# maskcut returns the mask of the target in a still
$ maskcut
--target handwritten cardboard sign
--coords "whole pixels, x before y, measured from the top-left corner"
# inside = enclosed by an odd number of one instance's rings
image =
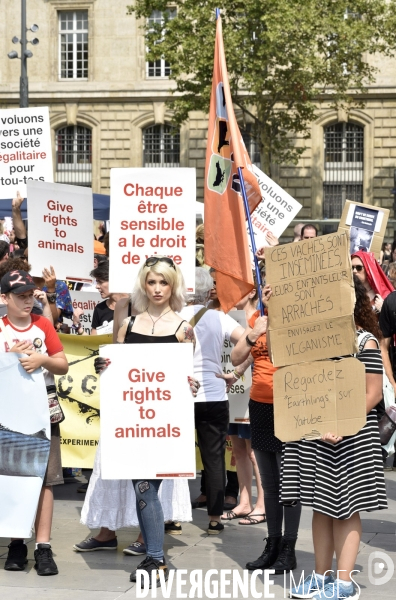
[[[379,260],[382,243],[386,232],[386,228],[390,212],[389,210],[371,205],[359,203],[347,200],[344,207],[339,226],[338,231],[341,232],[349,230],[350,234],[350,254],[360,250],[373,252],[376,258]]]
[[[32,265],[32,275],[40,277],[43,269],[53,265],[58,280],[71,280],[92,282],[89,274],[93,267],[93,228],[92,224],[93,206],[92,189],[79,186],[74,186],[62,184],[31,181],[28,185],[28,192],[27,203],[29,226],[29,261]]]
[[[249,367],[237,382],[231,387],[228,393],[229,409],[230,414],[229,423],[249,423],[249,410],[248,406],[250,397],[250,390],[252,382],[251,367]],[[222,368],[224,373],[229,373],[235,371],[231,361],[231,352],[234,345],[228,340],[224,341],[222,356]],[[247,324],[245,311],[241,310],[236,310],[228,313],[233,319],[239,323],[242,327],[246,328]]]
[[[356,339],[353,315],[355,296],[349,251],[349,235],[346,231],[274,247],[266,253],[267,281],[272,286],[273,294],[269,302],[269,327],[272,362],[277,367],[346,355],[356,352]]]
[[[110,217],[111,225],[110,248],[111,263],[110,268],[110,289],[122,293],[131,293],[139,269],[147,258],[157,254],[171,257],[182,271],[188,291],[194,291],[195,277],[196,177],[195,169],[189,168],[117,168],[111,170],[111,194]]]
[[[100,347],[100,355],[111,359],[111,364],[101,376],[100,387],[101,427],[101,462],[103,479],[153,479],[183,477],[195,478],[194,401],[186,378],[193,375],[193,344],[153,344],[125,345],[109,345]]]
[[[31,108],[19,108],[0,110],[0,199],[14,198],[18,189],[22,196],[26,198],[26,185],[28,181],[35,180],[53,182],[51,133],[48,107],[35,107]]]
[[[341,436],[354,435],[366,424],[366,392],[365,367],[358,359],[348,358],[337,361],[320,361],[289,366],[278,370],[274,375],[274,406],[275,434],[277,438],[284,442],[297,441],[301,439],[316,439],[327,432],[331,432]]]

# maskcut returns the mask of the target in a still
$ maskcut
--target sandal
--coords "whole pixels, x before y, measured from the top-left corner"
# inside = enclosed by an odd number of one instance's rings
[[[263,523],[267,522],[266,521],[266,514],[250,514],[243,517],[246,521],[249,521],[247,523],[243,523],[239,521],[238,525],[255,525]],[[254,517],[264,517],[263,520],[259,520]]]
[[[237,514],[232,510],[231,510],[226,513],[226,516],[221,515],[221,520],[229,521],[234,519],[243,518],[247,518],[248,514],[246,515],[241,514]]]

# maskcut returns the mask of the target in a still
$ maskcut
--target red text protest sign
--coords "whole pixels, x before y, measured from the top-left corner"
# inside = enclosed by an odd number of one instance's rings
[[[33,181],[28,183],[28,194],[27,201],[29,228],[29,261],[32,265],[32,274],[40,277],[44,267],[53,266],[58,280],[68,279],[86,281],[91,281],[89,274],[93,267],[93,210],[92,189],[83,187]]]
[[[101,431],[101,466],[103,479],[150,479],[170,477],[195,477],[194,401],[186,378],[193,375],[193,344],[169,344],[109,345],[100,347],[100,356],[111,359],[111,365],[101,374],[100,389]]]
[[[16,197],[16,192],[20,190],[21,196],[26,197],[26,185],[28,181],[35,180],[53,182],[51,133],[48,107],[35,107],[33,108],[19,108],[0,110],[0,198],[5,199]]]
[[[139,168],[111,169],[111,193],[110,216],[111,229],[110,242],[110,291],[130,293],[140,267],[148,257],[158,254],[171,257],[182,270],[188,292],[194,290],[195,266],[195,234],[196,218],[195,214],[196,180],[195,169],[187,168]]]

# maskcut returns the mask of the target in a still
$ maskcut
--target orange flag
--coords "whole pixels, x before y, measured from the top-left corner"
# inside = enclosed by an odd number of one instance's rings
[[[235,117],[230,91],[223,44],[221,19],[219,15],[217,19],[214,63],[206,159],[204,205],[205,245],[205,263],[216,269],[217,293],[222,309],[226,313],[238,302],[252,290],[254,286],[245,220],[245,214],[238,172],[239,167],[243,168],[243,175],[250,213],[254,210],[261,200],[261,193]]]

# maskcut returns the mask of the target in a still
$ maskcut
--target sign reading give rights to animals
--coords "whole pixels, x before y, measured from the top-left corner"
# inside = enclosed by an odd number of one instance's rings
[[[274,375],[274,406],[275,434],[277,438],[284,442],[297,441],[301,439],[315,439],[328,432],[341,436],[352,435],[356,434],[366,423],[366,391],[365,368],[361,362],[353,357],[338,361],[320,361],[300,364],[279,369]]]
[[[196,183],[195,168],[147,168],[141,169],[119,168],[111,170],[111,193],[110,216],[111,227],[110,246],[111,263],[110,274],[110,289],[118,292],[130,293],[140,267],[148,257],[158,254],[171,257],[182,271],[188,291],[193,291],[195,284],[195,235],[196,219],[195,215]]]
[[[186,378],[193,375],[193,344],[174,344],[163,346],[150,344],[128,345],[108,345],[100,348],[100,356],[111,359],[111,365],[101,374],[100,389],[101,427],[101,466],[103,479],[153,479],[183,477],[194,478],[195,472],[194,401]]]
[[[0,199],[14,198],[18,189],[22,196],[26,198],[26,185],[28,181],[35,180],[53,182],[52,151],[48,106],[32,108],[12,109],[0,110]]]
[[[356,334],[353,315],[355,297],[349,251],[349,232],[341,232],[275,247],[266,252],[267,281],[272,286],[273,294],[269,302],[269,326],[271,350],[273,363],[276,367],[346,355],[356,352]]]
[[[92,230],[93,210],[92,190],[84,187],[40,182],[28,182],[28,191],[27,202],[29,225],[29,261],[32,265],[32,275],[41,276],[43,268],[53,266],[58,280],[65,279],[90,282],[89,274],[93,267],[93,234]]]

